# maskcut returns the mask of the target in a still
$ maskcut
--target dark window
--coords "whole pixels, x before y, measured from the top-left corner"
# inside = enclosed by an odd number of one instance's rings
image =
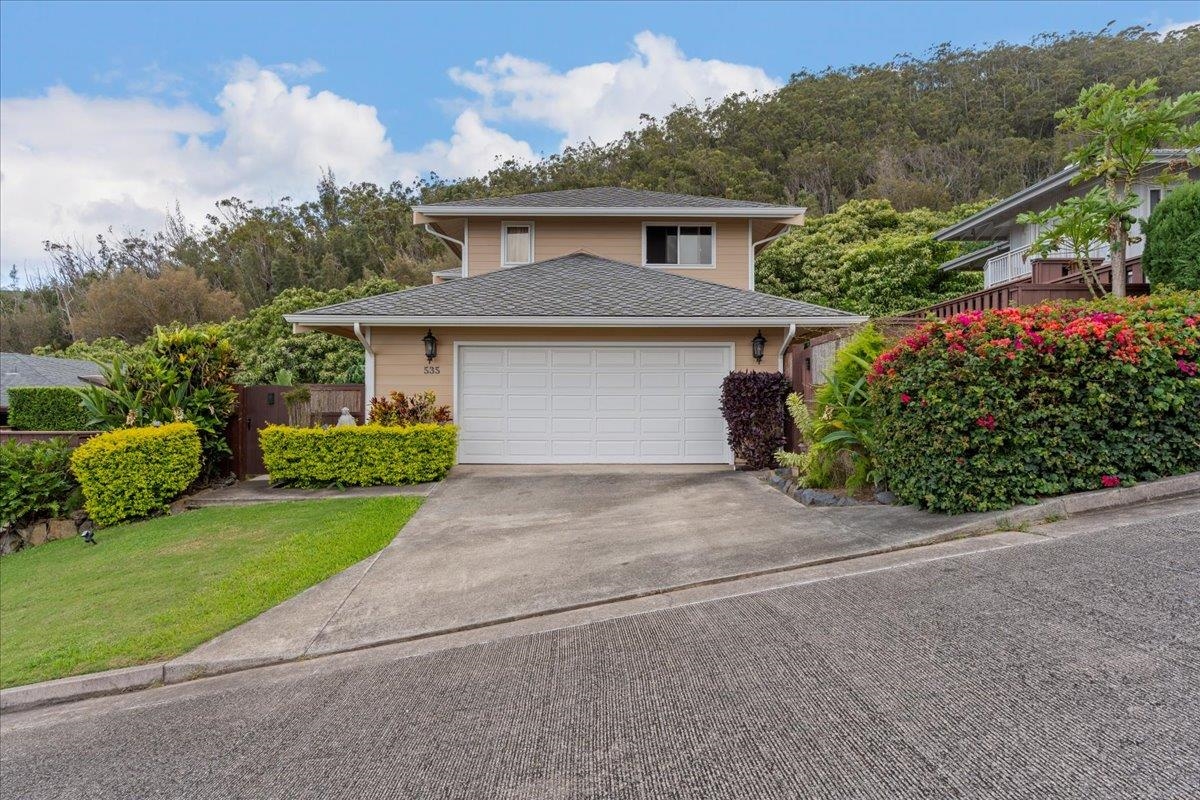
[[[647,225],[646,230],[646,263],[653,265],[677,265],[688,266],[709,265],[713,264],[713,245],[712,226]]]
[[[1149,189],[1149,208],[1152,212],[1161,200],[1162,196],[1162,189]]]

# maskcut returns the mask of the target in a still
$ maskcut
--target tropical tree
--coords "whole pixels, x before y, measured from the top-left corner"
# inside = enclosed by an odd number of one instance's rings
[[[1019,223],[1039,226],[1039,233],[1031,244],[1029,253],[1044,258],[1054,252],[1070,252],[1075,266],[1080,272],[1092,296],[1099,297],[1106,293],[1093,265],[1092,252],[1107,239],[1110,222],[1114,217],[1121,218],[1123,226],[1131,220],[1130,212],[1138,205],[1138,198],[1132,195],[1119,202],[1113,199],[1105,187],[1097,186],[1083,196],[1072,197],[1056,206],[1040,212],[1027,212],[1016,217]]]
[[[1132,185],[1156,159],[1156,149],[1184,149],[1200,146],[1200,127],[1194,119],[1200,108],[1200,92],[1186,92],[1173,99],[1156,97],[1160,86],[1154,78],[1120,88],[1110,83],[1100,83],[1082,90],[1075,105],[1062,110],[1056,115],[1063,131],[1083,137],[1083,142],[1069,153],[1068,160],[1079,167],[1076,183],[1101,177],[1111,203],[1107,224],[1107,238],[1111,247],[1112,293],[1118,297],[1126,294],[1126,255],[1132,218],[1125,209]],[[1182,169],[1190,159],[1183,156],[1160,173],[1159,180],[1164,183],[1183,179]],[[1191,153],[1190,158],[1194,162],[1197,154]]]

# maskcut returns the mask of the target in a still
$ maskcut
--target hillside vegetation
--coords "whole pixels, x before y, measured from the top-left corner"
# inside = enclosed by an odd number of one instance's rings
[[[91,241],[47,242],[50,272],[37,288],[0,294],[4,350],[28,351],[37,346],[61,347],[78,340],[112,336],[136,344],[157,324],[218,321],[255,310],[290,289],[336,290],[365,282],[378,287],[427,283],[430,271],[456,263],[440,242],[411,224],[410,206],[419,201],[606,185],[808,205],[814,228],[781,239],[759,259],[760,289],[872,313],[899,312],[972,287],[971,279],[936,275],[931,263],[957,254],[956,246],[932,245],[928,233],[969,211],[969,204],[1004,195],[1060,169],[1071,141],[1056,130],[1055,111],[1074,102],[1081,88],[1101,80],[1119,84],[1156,76],[1166,97],[1200,88],[1200,26],[1164,37],[1141,30],[1042,36],[1027,44],[1000,44],[976,49],[941,46],[922,57],[900,56],[888,63],[793,75],[780,91],[761,97],[734,96],[712,104],[681,107],[662,119],[645,119],[639,128],[610,144],[587,143],[533,164],[506,163],[483,177],[451,182],[435,178],[412,185],[339,184],[326,174],[312,200],[260,206],[234,197],[219,203],[202,225],[192,225],[175,214],[156,232],[102,232]],[[819,221],[852,200],[864,201],[833,220]]]

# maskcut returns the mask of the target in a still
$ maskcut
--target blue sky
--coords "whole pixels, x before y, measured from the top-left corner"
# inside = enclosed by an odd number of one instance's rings
[[[285,194],[304,196],[322,165],[346,179],[406,180],[430,170],[451,176],[485,171],[499,156],[534,157],[584,138],[609,139],[636,122],[638,112],[661,113],[673,104],[741,90],[769,91],[795,71],[886,60],[901,52],[919,54],[944,41],[963,46],[1004,40],[1025,42],[1036,33],[1143,25],[1154,29],[1200,19],[1200,2],[980,3],[716,3],[360,4],[42,3],[4,2],[0,7],[0,168],[4,173],[0,211],[0,258],[36,268],[43,238],[91,233],[107,227],[153,227],[175,200],[189,217],[198,219],[215,198],[232,194],[268,202]]]

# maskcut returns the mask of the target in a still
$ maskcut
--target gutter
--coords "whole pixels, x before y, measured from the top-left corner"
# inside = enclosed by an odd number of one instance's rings
[[[796,220],[795,224],[802,224],[806,209],[802,207],[680,207],[676,206],[660,207],[541,207],[519,206],[430,206],[413,206],[414,213],[429,217],[493,216],[550,217],[610,216],[656,218],[747,218],[765,219]]]
[[[466,277],[467,273],[467,251],[465,242],[456,239],[440,232],[433,228],[433,223],[425,223],[423,227],[426,232],[444,240],[458,245],[460,249],[460,258],[461,264],[460,269],[461,277]]]
[[[786,334],[782,345],[779,350],[778,357],[778,371],[782,373],[784,372],[785,355],[794,340],[797,331],[797,327],[794,323],[789,326],[787,334]]]
[[[553,316],[491,316],[469,315],[456,316],[324,315],[291,314],[283,316],[287,322],[305,327],[322,326],[347,326],[352,325],[425,327],[433,325],[527,327],[785,327],[793,325],[800,327],[847,327],[867,322],[870,317],[857,315],[709,317]]]
[[[375,352],[371,344],[369,327],[365,332],[360,322],[353,322],[353,331],[357,339],[362,343],[365,353],[364,378],[364,401],[363,418],[366,422],[369,418],[371,401],[374,396],[375,382]]]

